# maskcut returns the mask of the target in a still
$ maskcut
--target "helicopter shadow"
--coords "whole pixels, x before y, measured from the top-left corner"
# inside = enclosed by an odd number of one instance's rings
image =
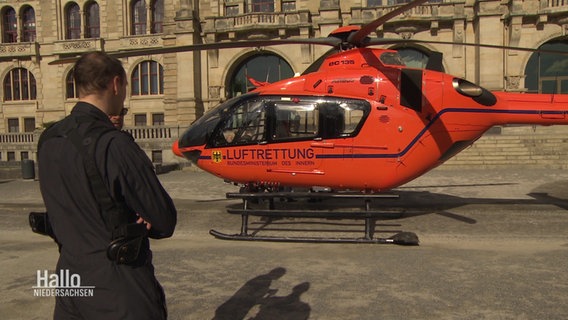
[[[401,187],[400,198],[409,199],[409,207],[416,209],[416,206],[425,206],[425,210],[410,210],[405,216],[409,217],[429,213],[424,211],[434,211],[431,213],[444,214],[460,220],[460,216],[451,213],[450,210],[468,205],[501,205],[505,206],[524,205],[551,205],[568,211],[568,192],[557,192],[557,190],[565,190],[568,185],[568,181],[554,181],[540,186],[528,193],[525,198],[501,198],[493,197],[489,198],[477,197],[468,197],[456,196],[443,193],[435,193],[427,191],[406,191]],[[493,183],[489,184],[463,184],[428,186],[424,186],[419,188],[450,188],[473,187],[504,187],[517,185],[515,183]]]
[[[443,193],[437,193],[426,191],[400,191],[400,197],[408,200],[408,211],[404,213],[404,217],[410,217],[433,213],[445,216],[467,223],[474,223],[475,220],[452,213],[451,210],[468,205],[500,205],[504,206],[533,205],[552,205],[563,209],[568,210],[568,198],[557,197],[545,192],[540,192],[538,187],[535,191],[527,194],[528,198],[499,198],[467,197],[451,195]],[[442,186],[455,188],[460,187],[506,186],[516,185],[513,183],[503,183],[501,184],[465,185],[454,185]]]
[[[282,277],[286,273],[286,269],[281,267],[277,267],[265,274],[262,274],[249,280],[240,288],[234,293],[232,297],[218,307],[212,320],[239,320],[243,319],[252,320],[273,320],[282,319],[299,320],[308,319],[312,308],[306,303],[301,301],[301,295],[309,290],[310,286],[310,282],[304,282],[295,286],[290,294],[283,296],[277,296],[278,289],[272,289],[272,283]]]

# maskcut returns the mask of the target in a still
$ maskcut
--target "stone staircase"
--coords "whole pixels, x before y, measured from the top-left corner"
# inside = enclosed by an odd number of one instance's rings
[[[518,126],[496,128],[487,133],[472,145],[445,163],[441,168],[455,169],[459,167],[496,168],[504,168],[509,166],[533,168],[568,169],[568,126]]]

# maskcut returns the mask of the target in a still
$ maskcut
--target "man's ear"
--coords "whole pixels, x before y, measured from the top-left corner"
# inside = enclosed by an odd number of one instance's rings
[[[114,77],[113,78],[112,84],[113,88],[113,93],[114,95],[118,95],[119,91],[121,87],[122,79],[118,76],[116,76]]]

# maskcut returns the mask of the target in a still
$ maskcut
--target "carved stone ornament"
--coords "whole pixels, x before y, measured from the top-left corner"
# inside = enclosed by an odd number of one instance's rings
[[[414,27],[400,27],[396,29],[395,28],[395,32],[400,35],[403,39],[407,40],[411,39],[416,32],[418,30]]]
[[[218,99],[220,98],[220,94],[221,88],[220,86],[210,86],[209,89],[209,97],[212,99]]]
[[[506,77],[507,89],[512,90],[510,89],[518,90],[519,88],[521,79],[525,77],[523,76],[508,76]]]

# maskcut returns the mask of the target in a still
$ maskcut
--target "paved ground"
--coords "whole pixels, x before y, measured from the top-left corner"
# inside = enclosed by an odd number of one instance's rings
[[[175,201],[179,211],[179,222],[174,238],[153,242],[157,274],[166,291],[171,319],[224,319],[541,319],[568,319],[568,276],[566,269],[568,258],[568,171],[513,169],[506,170],[436,170],[397,190],[401,197],[397,203],[387,203],[405,213],[400,219],[377,221],[376,236],[387,236],[399,230],[414,231],[420,238],[420,246],[408,247],[389,245],[349,244],[312,244],[222,241],[214,239],[207,232],[212,228],[231,233],[239,231],[240,218],[226,214],[227,206],[238,206],[238,201],[225,199],[224,194],[237,188],[205,173],[190,171],[178,171],[159,176]],[[12,180],[0,182],[0,313],[3,319],[51,319],[53,298],[33,297],[37,270],[53,270],[58,252],[52,242],[27,230],[27,212],[43,209],[37,181]],[[323,227],[356,237],[363,229],[362,222],[349,220],[320,220],[307,226],[298,219],[284,219],[271,223],[257,222],[252,225],[262,234],[277,233],[296,236],[290,229],[302,228],[311,235],[318,234],[314,229]],[[315,205],[301,202],[295,205]]]

